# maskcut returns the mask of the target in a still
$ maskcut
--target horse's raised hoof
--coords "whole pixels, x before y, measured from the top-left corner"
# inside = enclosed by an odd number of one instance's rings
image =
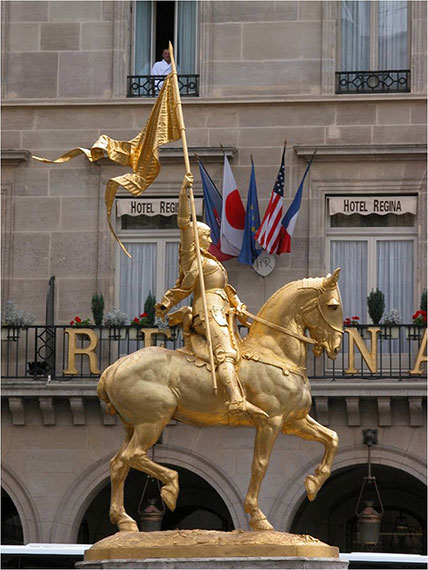
[[[174,486],[173,484],[166,484],[161,489],[161,496],[166,506],[172,511],[174,511],[176,507],[176,503],[178,494],[178,486]]]
[[[307,495],[309,501],[313,501],[316,497],[318,493],[319,489],[319,486],[315,477],[311,475],[308,475],[305,480],[305,482],[304,482]]]
[[[255,521],[250,521],[250,527],[251,527],[253,531],[267,531],[274,530],[274,528],[269,522],[266,517],[263,517]]]

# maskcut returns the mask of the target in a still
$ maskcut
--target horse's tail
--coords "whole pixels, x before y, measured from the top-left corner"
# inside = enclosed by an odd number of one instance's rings
[[[113,416],[118,414],[113,405],[110,401],[107,393],[105,383],[107,379],[114,371],[117,363],[114,364],[105,369],[101,376],[97,386],[97,394],[98,398],[106,403],[106,412]]]

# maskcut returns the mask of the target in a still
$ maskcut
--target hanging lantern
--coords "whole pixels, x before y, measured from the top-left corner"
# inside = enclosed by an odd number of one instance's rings
[[[384,510],[375,477],[371,473],[371,445],[377,444],[377,430],[363,430],[364,439],[363,442],[368,448],[368,475],[364,477],[358,501],[356,507],[355,512],[358,522],[358,527],[360,539],[360,543],[368,549],[373,549],[379,542],[380,529]],[[365,506],[359,513],[361,501],[366,484],[374,487],[378,502],[380,506],[380,511],[377,511],[374,507],[375,500],[364,500]]]
[[[161,490],[159,481],[149,476],[147,477],[137,510],[140,518],[140,531],[147,532],[160,531],[161,529],[163,517],[166,511],[166,508],[160,492]]]

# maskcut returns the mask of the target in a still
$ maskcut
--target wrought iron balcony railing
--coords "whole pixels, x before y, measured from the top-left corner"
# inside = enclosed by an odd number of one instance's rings
[[[159,75],[132,75],[127,77],[128,84],[127,91],[127,97],[156,97],[161,89],[165,76]],[[178,80],[180,95],[184,97],[195,97],[199,96],[199,75],[195,74],[178,74]]]
[[[162,345],[172,349],[182,346],[181,330],[175,329],[139,328],[131,325],[117,328],[53,326],[32,326],[18,329],[9,327],[2,327],[2,358],[1,369],[3,379],[52,380],[63,381],[85,379],[98,380],[101,371],[120,357],[149,345]],[[308,376],[312,379],[322,379],[330,381],[348,379],[354,382],[360,379],[398,381],[416,379],[424,379],[426,374],[423,356],[426,352],[426,328],[411,325],[385,326],[360,325],[346,328],[341,352],[333,362],[324,355],[316,359],[309,349]],[[246,329],[242,326],[240,335],[245,336]]]
[[[341,94],[372,93],[385,93],[410,92],[410,82],[411,74],[410,70],[388,70],[386,71],[356,71],[336,72],[336,93]]]

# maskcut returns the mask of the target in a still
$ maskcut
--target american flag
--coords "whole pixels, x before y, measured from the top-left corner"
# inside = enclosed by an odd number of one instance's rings
[[[266,250],[270,254],[276,253],[279,244],[284,197],[284,184],[285,168],[284,164],[285,152],[285,147],[281,158],[281,164],[268,206],[260,227],[256,233],[255,238],[262,248]]]

